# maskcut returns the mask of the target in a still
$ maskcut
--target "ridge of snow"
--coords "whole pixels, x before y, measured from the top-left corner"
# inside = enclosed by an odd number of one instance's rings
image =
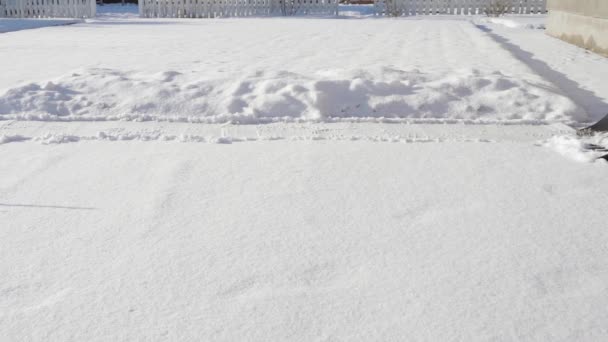
[[[0,135],[0,145],[3,144],[14,142],[25,141],[31,139],[20,135],[8,135],[2,134],[4,135]]]
[[[473,69],[458,70],[450,73],[424,73],[417,70],[410,71],[384,67],[367,70],[325,72],[321,75],[307,76],[286,71],[264,72],[260,71],[237,80],[229,79],[208,79],[173,71],[166,71],[154,74],[128,72],[105,68],[93,68],[78,70],[52,81],[33,83],[11,88],[0,95],[0,119],[67,120],[157,120],[207,122],[217,123],[228,122],[251,124],[281,121],[314,121],[398,119],[492,121],[525,121],[579,123],[587,122],[588,118],[580,108],[569,99],[550,87],[537,85],[498,72],[486,73]]]

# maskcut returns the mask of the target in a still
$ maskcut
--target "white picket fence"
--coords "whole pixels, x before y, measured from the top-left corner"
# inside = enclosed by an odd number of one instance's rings
[[[253,0],[139,0],[140,17],[182,18],[203,18],[226,17],[239,17],[273,15],[336,15],[338,11],[338,0],[286,0]]]
[[[377,15],[403,15],[407,16],[414,15],[427,15],[444,14],[469,15],[484,14],[486,8],[492,4],[496,0],[375,0],[374,4]],[[547,0],[506,0],[509,5],[509,13],[518,14],[545,13]]]
[[[0,0],[0,17],[23,18],[90,18],[95,16],[96,12],[96,4],[95,0]]]

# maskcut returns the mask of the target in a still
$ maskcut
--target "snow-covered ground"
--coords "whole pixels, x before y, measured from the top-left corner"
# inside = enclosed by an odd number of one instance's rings
[[[608,162],[598,158],[608,153],[608,135],[578,137],[575,129],[608,114],[608,60],[544,35],[541,17],[506,17],[498,21],[480,17],[373,18],[357,6],[345,7],[340,18],[137,19],[134,6],[103,6],[98,18],[74,25],[0,34],[0,60],[7,62],[0,78],[0,341],[600,341],[608,339],[608,232],[605,220]]]
[[[564,93],[596,121],[608,114],[608,70],[606,58],[583,49],[566,44],[562,41],[546,35],[543,30],[525,28],[513,29],[500,25],[485,25],[486,32],[498,42],[500,46],[510,52],[515,58],[529,66],[533,71],[556,86],[560,92]],[[543,25],[543,21],[532,22],[528,19],[525,25]]]
[[[56,26],[69,25],[81,22],[80,20],[68,19],[22,19],[4,18],[0,18],[0,34],[10,32],[16,31],[33,29],[45,27]]]
[[[284,18],[251,18],[204,20],[102,18],[62,29],[30,31],[0,38],[13,52],[27,49],[28,53],[20,56],[0,81],[0,115],[3,119],[74,120],[115,120],[120,119],[257,123],[281,121],[334,121],[344,119],[370,120],[447,121],[542,123],[561,122],[573,125],[589,123],[595,120],[556,83],[538,74],[530,64],[517,58],[490,34],[467,18],[444,16],[409,20],[374,19],[364,20]],[[38,68],[41,58],[45,60],[46,68]],[[608,98],[608,89],[604,86],[602,95]],[[564,52],[573,48],[562,43]]]
[[[491,17],[479,18],[475,21],[482,23],[488,23],[502,25],[508,28],[527,29],[537,29],[544,30],[545,26],[546,14],[540,14],[516,15],[508,14],[500,17]]]
[[[337,141],[265,141],[227,145],[172,142],[84,142],[46,146],[33,142],[2,144],[0,216],[2,220],[1,259],[0,335],[6,341],[209,340],[217,341],[404,340],[570,340],[599,341],[608,335],[606,320],[608,313],[605,208],[607,198],[606,165],[577,163],[530,143],[437,142],[404,144]]]

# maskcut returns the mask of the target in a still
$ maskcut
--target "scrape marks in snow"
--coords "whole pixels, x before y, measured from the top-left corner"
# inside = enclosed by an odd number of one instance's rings
[[[496,142],[495,140],[480,138],[473,138],[451,139],[424,137],[402,136],[386,136],[336,135],[310,135],[288,136],[269,136],[247,137],[219,136],[177,135],[130,133],[110,134],[103,132],[99,132],[97,136],[82,136],[58,134],[47,134],[37,137],[25,137],[20,135],[12,136],[4,136],[0,137],[0,145],[13,142],[33,141],[46,145],[71,143],[83,141],[140,141],[144,142],[149,141],[158,141],[192,143],[229,144],[247,142],[272,141],[279,141],[283,140],[294,141],[360,141],[380,143],[435,143],[456,142],[479,143],[489,143]]]
[[[333,263],[328,262],[326,263],[318,263],[307,266],[294,267],[295,269],[284,272],[280,272],[257,275],[246,275],[241,278],[236,280],[225,287],[221,286],[217,293],[218,297],[229,299],[243,296],[248,297],[266,297],[289,296],[294,294],[305,293],[311,291],[315,292],[329,290],[346,286],[342,275]]]

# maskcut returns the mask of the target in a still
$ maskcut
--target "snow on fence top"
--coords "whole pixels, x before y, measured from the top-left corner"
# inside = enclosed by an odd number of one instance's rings
[[[267,15],[298,15],[303,14],[336,15],[338,11],[338,0],[139,0],[139,9],[141,17],[168,17],[191,18],[236,17]]]
[[[547,0],[449,0],[375,0],[374,3],[377,15],[389,15],[393,16],[408,15],[422,15],[445,14],[469,15],[484,14],[485,10],[499,3],[507,6],[507,13],[521,14],[540,13],[545,13]]]
[[[94,17],[96,13],[96,0],[0,0],[0,17],[25,18],[87,18]]]

